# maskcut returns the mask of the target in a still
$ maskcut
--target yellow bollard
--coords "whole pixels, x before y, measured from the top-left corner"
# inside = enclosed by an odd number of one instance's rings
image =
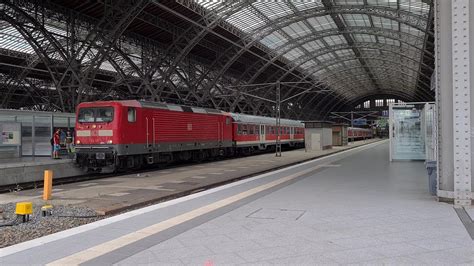
[[[43,200],[50,200],[52,195],[52,187],[53,171],[51,170],[45,170],[44,173],[44,187],[43,196]]]

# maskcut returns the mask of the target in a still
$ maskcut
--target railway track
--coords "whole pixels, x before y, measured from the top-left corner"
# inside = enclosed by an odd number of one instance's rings
[[[69,177],[65,177],[53,180],[53,184],[54,186],[74,183],[79,182],[86,181],[109,178],[110,177],[118,177],[127,175],[140,174],[145,174],[151,172],[163,170],[170,169],[183,166],[191,166],[214,161],[221,161],[243,157],[244,156],[234,156],[232,157],[223,158],[219,158],[212,160],[208,160],[201,162],[175,162],[170,164],[164,165],[157,164],[152,166],[148,166],[140,169],[134,170],[130,170],[122,172],[114,173],[86,173],[82,175],[73,176]],[[15,184],[8,185],[4,185],[0,186],[0,194],[8,193],[17,191],[21,191],[39,188],[43,187],[43,181],[34,181],[32,182],[27,182]],[[265,153],[269,152],[261,152],[251,155],[251,156]],[[287,148],[283,150],[291,150],[293,149]]]

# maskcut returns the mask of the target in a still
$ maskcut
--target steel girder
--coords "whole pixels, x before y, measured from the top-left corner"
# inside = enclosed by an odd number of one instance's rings
[[[398,10],[397,12],[390,8],[374,7],[370,7],[369,12],[363,12],[368,7],[364,6],[354,7],[355,6],[347,7],[348,6],[342,7],[337,6],[330,11],[333,13],[358,13],[362,14],[366,13],[371,15],[385,17],[389,18],[401,23],[408,25],[421,31],[428,35],[432,33],[427,32],[426,16],[418,16],[411,13]],[[412,36],[411,34],[387,29],[377,29],[362,27],[358,30],[358,33],[367,34],[378,35],[400,41],[419,50],[425,40],[416,36]],[[270,33],[283,27],[310,17],[318,16],[314,11],[321,11],[320,15],[326,15],[329,13],[324,11],[320,8],[315,8],[317,9],[308,10],[306,15],[300,16],[296,18],[291,17],[277,18],[282,22],[274,21],[271,25],[266,24],[265,27],[257,28],[254,33],[248,36],[257,39],[261,39]],[[336,31],[333,29],[327,31],[333,31],[333,35],[341,34],[340,28]],[[234,64],[231,60],[227,65]],[[404,13],[400,18],[399,12]],[[238,57],[233,57],[234,61],[238,59]],[[222,74],[227,70],[224,67]],[[320,35],[316,38],[312,39],[320,39]],[[259,77],[256,74],[254,78]],[[355,7],[356,12],[353,11]],[[294,47],[299,46],[295,44]]]
[[[166,71],[162,75],[167,79],[173,73],[176,67],[188,54],[208,33],[211,30],[218,25],[220,21],[224,20],[236,11],[245,6],[244,4],[237,2],[236,4],[227,6],[228,2],[227,0],[223,5],[223,16],[217,16],[213,13],[203,14],[201,19],[198,23],[204,25],[198,26],[192,26],[186,31],[177,37],[169,47],[166,53],[168,56],[173,55],[177,55]],[[150,72],[145,74],[147,76],[153,76],[154,72],[163,63],[159,59],[154,66],[150,68]],[[163,5],[158,3],[156,4],[162,8],[167,8]],[[165,84],[161,83],[159,89],[162,89]]]
[[[334,14],[359,14],[375,16],[390,19],[426,33],[433,36],[433,32],[427,32],[427,23],[428,17],[419,15],[406,11],[394,9],[389,7],[357,5],[341,5],[339,6],[334,6],[330,8],[320,7],[311,8],[300,11],[297,17],[292,14],[279,17],[272,21],[272,24],[266,25],[252,29],[255,34],[252,34],[253,38],[258,38],[265,36],[279,28],[283,28],[294,23],[296,23],[309,18]]]
[[[272,107],[268,104],[256,103],[252,102],[246,103],[244,98],[233,101],[223,98],[215,100],[213,96],[217,93],[222,93],[222,85],[229,84],[233,85],[244,80],[256,79],[261,76],[262,70],[258,76],[254,74],[263,67],[276,66],[276,61],[286,61],[280,57],[280,60],[276,59],[278,55],[274,53],[261,57],[253,63],[236,79],[227,77],[228,71],[215,72],[215,69],[223,65],[218,63],[212,67],[204,66],[198,71],[193,70],[193,64],[189,62],[182,62],[187,60],[189,56],[189,52],[184,52],[182,56],[183,60],[172,60],[178,58],[175,53],[167,54],[159,68],[164,70],[148,79],[151,85],[135,85],[142,80],[140,74],[146,73],[144,69],[151,66],[151,62],[144,62],[133,65],[128,57],[128,52],[124,52],[116,47],[112,47],[109,51],[110,56],[101,60],[108,60],[117,71],[116,80],[110,89],[114,86],[126,86],[128,92],[132,91],[136,92],[138,87],[149,87],[149,93],[158,91],[157,87],[164,91],[166,86],[170,85],[173,92],[177,95],[182,95],[180,101],[186,101],[190,99],[194,99],[203,103],[208,101],[212,102],[212,106],[225,106],[230,109],[230,104],[248,110],[249,108],[254,112],[271,111]],[[295,75],[296,72],[289,74],[290,69],[297,70],[297,68],[288,67],[282,68],[280,65],[275,72],[281,76],[285,75],[288,80],[303,80],[311,78],[307,73]],[[321,102],[332,97],[336,100],[340,95],[332,93],[321,95],[317,94],[313,97],[317,99]],[[227,24],[227,28],[232,28],[225,21],[221,20],[217,24],[221,27]],[[193,45],[206,42],[204,38],[196,41]],[[186,4],[193,4],[193,1],[185,1],[183,0],[179,3]],[[241,59],[239,55],[229,66]],[[252,47],[260,47],[260,43],[254,43]],[[286,93],[290,94],[297,89],[287,90]],[[240,51],[243,47],[237,47],[233,52]],[[212,28],[206,28],[206,33],[212,32]],[[201,14],[207,14],[207,10],[200,10]],[[242,52],[250,52],[249,47]],[[315,83],[315,87],[323,85]],[[183,93],[184,86],[188,90]],[[93,78],[90,78],[86,81],[91,82]],[[97,53],[91,53],[93,58]],[[199,4],[192,8],[199,8]],[[150,17],[145,20],[150,21]],[[176,67],[171,67],[174,63]],[[337,51],[334,49],[329,52]],[[224,66],[229,63],[225,62]],[[306,97],[298,97],[301,99]]]

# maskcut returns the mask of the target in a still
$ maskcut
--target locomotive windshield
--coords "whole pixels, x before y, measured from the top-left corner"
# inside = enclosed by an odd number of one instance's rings
[[[97,108],[83,108],[79,109],[78,122],[82,123],[97,122],[109,122],[113,121],[113,116],[114,112],[113,107],[101,107]]]

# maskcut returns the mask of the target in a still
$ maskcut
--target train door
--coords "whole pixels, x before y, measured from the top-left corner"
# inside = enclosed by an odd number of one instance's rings
[[[218,141],[218,145],[219,147],[223,145],[222,144],[224,138],[223,134],[224,136],[224,125],[219,119],[217,125],[218,130],[217,135]]]
[[[260,142],[261,144],[265,143],[265,127],[264,125],[260,125],[260,132],[259,130],[260,136]]]

